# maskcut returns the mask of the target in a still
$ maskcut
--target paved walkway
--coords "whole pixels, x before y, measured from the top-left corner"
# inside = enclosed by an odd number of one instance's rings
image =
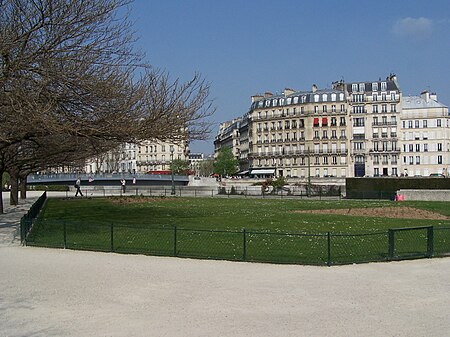
[[[9,199],[4,198],[6,214],[0,215],[0,234],[4,234],[0,246],[0,336],[107,336],[234,337],[257,336],[262,337],[283,336],[287,337],[316,336],[324,337],[373,336],[419,337],[424,336],[449,336],[450,322],[447,315],[450,310],[450,258],[326,267],[300,266],[199,260],[25,247],[21,247],[16,233],[19,220],[41,193],[30,193],[29,198],[17,207],[9,207]]]
[[[4,214],[0,214],[0,246],[20,245],[20,220],[24,214],[26,214],[32,205],[38,198],[44,192],[31,192],[27,193],[27,199],[23,200],[19,200],[19,206],[12,206],[8,203],[10,203],[9,192],[2,192],[4,209]]]

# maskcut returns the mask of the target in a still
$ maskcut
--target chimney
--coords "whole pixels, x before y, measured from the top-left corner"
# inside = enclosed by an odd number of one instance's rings
[[[428,103],[430,99],[430,95],[428,91],[424,91],[421,93],[421,97],[427,102],[425,103]]]
[[[437,103],[437,94],[435,93],[430,93],[430,99],[436,101]]]
[[[251,102],[254,103],[254,102],[259,100],[263,98],[264,97],[260,94],[256,94],[252,96],[251,97]]]
[[[290,88],[285,88],[284,91],[284,96],[286,97],[293,94],[293,93],[296,91]]]
[[[313,84],[312,87],[312,91],[313,93],[317,91],[317,89],[318,89],[316,84]]]
[[[264,94],[264,98],[267,98],[272,96],[274,95],[270,92],[266,91]]]

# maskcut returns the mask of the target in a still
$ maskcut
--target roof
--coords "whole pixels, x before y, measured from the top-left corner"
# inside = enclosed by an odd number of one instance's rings
[[[446,107],[443,103],[438,102],[431,98],[427,101],[423,98],[419,96],[406,96],[408,97],[403,97],[403,107],[402,105],[403,110],[407,109],[411,109],[440,108],[446,108]]]

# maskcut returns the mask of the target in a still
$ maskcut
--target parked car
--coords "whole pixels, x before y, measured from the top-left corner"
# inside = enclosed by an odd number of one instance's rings
[[[438,173],[432,173],[431,172],[430,177],[446,177],[442,174]]]

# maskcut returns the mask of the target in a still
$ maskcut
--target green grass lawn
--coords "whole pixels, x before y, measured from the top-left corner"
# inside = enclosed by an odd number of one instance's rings
[[[397,207],[408,206],[430,210],[450,216],[449,202],[406,202],[345,200],[337,201],[321,201],[286,199],[261,199],[239,198],[234,199],[202,198],[151,198],[150,202],[120,203],[120,198],[81,199],[49,199],[28,240],[28,244],[55,247],[64,247],[64,223],[66,227],[66,242],[68,248],[178,256],[242,260],[258,261],[315,264],[326,264],[328,257],[328,240],[327,233],[331,232],[330,250],[332,263],[345,263],[382,260],[387,258],[388,247],[387,230],[391,228],[430,226],[437,228],[450,228],[450,220],[431,220],[399,219],[334,215],[293,213],[297,210],[376,207]],[[398,233],[397,253],[414,255],[426,252],[426,230]],[[450,252],[450,230],[434,230],[435,252]],[[111,248],[111,235],[114,242]]]

